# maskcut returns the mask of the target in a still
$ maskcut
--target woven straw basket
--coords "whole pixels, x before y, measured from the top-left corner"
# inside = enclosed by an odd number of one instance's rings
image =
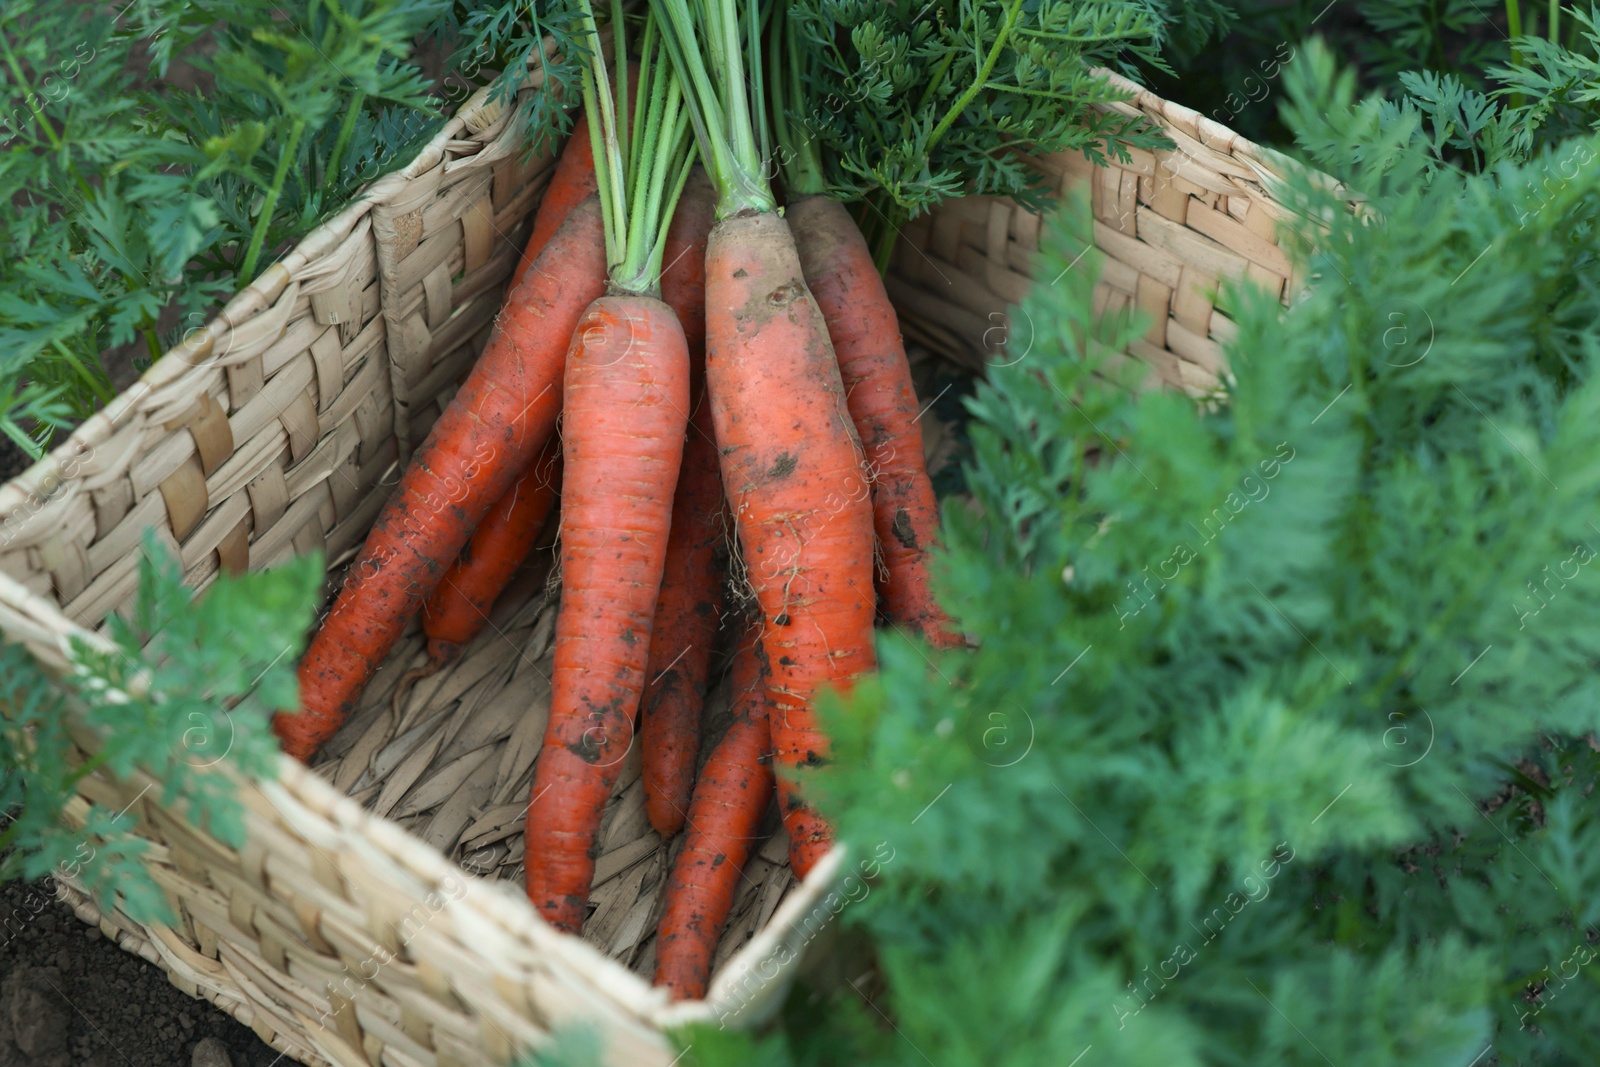
[[[422,659],[422,641],[407,639],[380,671],[362,706],[310,770],[284,757],[277,782],[236,782],[248,818],[244,848],[230,849],[160,806],[150,779],[86,778],[68,815],[81,819],[90,802],[135,812],[149,867],[179,919],[174,927],[140,925],[119,912],[103,913],[68,879],[59,888],[80,916],[301,1063],[422,1067],[504,1063],[563,1023],[586,1022],[602,1033],[609,1063],[665,1067],[674,1058],[661,1028],[693,1019],[749,1026],[780,1000],[802,950],[842,905],[832,892],[853,862],[835,850],[802,886],[789,873],[781,830],[752,859],[723,943],[709,1000],[675,1005],[650,986],[659,898],[671,854],[646,822],[635,750],[607,811],[594,895],[598,905],[581,940],[546,928],[521,894],[521,818],[544,721],[555,596],[535,567],[497,605],[492,624],[456,666],[419,684],[395,716],[389,708],[397,677]],[[64,666],[68,636],[87,637],[133,597],[142,534],[150,529],[181,557],[192,585],[323,549],[333,575],[354,556],[396,476],[485,342],[553,161],[521,159],[519,121],[480,91],[405,169],[385,177],[304,240],[49,456],[0,490],[0,630],[51,665]],[[1130,353],[1150,366],[1148,383],[1203,394],[1216,386],[1232,325],[1211,302],[1220,278],[1251,278],[1286,299],[1298,283],[1275,235],[1286,213],[1268,191],[1286,164],[1214,123],[1122,81],[1135,98],[1117,109],[1144,114],[1179,146],[1175,153],[1134,152],[1132,164],[1099,170],[1075,157],[1047,161],[1063,185],[1091,182],[1096,242],[1105,255],[1102,306],[1143,309],[1154,323]],[[1005,310],[1027,292],[1042,220],[1008,202],[969,198],[905,228],[890,281],[922,386],[939,363],[978,372],[1004,336]]]

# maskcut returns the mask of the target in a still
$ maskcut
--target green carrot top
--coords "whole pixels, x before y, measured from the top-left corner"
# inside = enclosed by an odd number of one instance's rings
[[[584,27],[591,42],[590,59],[583,73],[582,94],[589,124],[599,197],[604,221],[610,284],[617,291],[658,296],[666,232],[694,160],[689,108],[674,69],[660,55],[660,36],[653,12],[645,17],[636,80],[636,106],[628,90],[627,28],[619,0],[613,0],[609,26],[614,38],[615,75],[610,77],[589,0],[580,0]]]
[[[704,164],[718,194],[716,216],[720,219],[745,211],[768,212],[776,210],[766,168],[772,135],[766,120],[760,40],[762,13],[758,0],[747,0],[742,16],[736,0],[651,0],[650,9],[658,18],[667,53],[683,84],[686,102]]]

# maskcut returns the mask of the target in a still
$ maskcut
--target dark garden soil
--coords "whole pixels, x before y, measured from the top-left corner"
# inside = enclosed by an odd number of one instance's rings
[[[0,887],[0,1067],[274,1067],[288,1067],[293,1062],[260,1041],[254,1033],[205,1001],[191,999],[170,984],[160,969],[120,949],[73,915],[47,882],[12,882]]]

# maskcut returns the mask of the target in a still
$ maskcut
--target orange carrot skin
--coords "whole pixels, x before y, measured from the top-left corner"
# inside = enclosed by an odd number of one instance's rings
[[[494,502],[502,496],[552,433],[561,404],[562,373],[567,342],[585,308],[603,292],[607,273],[599,204],[591,199],[578,207],[548,245],[521,286],[514,290],[474,368],[429,434],[378,517],[333,606],[299,666],[302,710],[278,715],[273,724],[286,752],[304,761],[338,730],[373,674]]]
[[[829,747],[816,722],[812,699],[822,685],[846,691],[854,678],[874,668],[873,526],[869,487],[858,438],[850,419],[837,364],[821,314],[805,286],[789,226],[774,213],[725,218],[713,228],[707,250],[707,374],[725,492],[736,521],[744,562],[763,616],[763,646],[771,672],[772,734],[776,761],[787,767],[822,763]],[[827,849],[832,835],[824,820],[803,805],[791,783],[779,781],[780,808],[791,840],[791,866],[802,878]]]
[[[710,230],[714,220],[715,190],[704,170],[697,164],[693,169],[677,204],[665,240],[661,281],[662,298],[677,313],[689,347],[695,379],[691,381],[691,396],[698,396],[698,378],[703,372],[703,352],[706,326],[705,297],[705,256]]]
[[[792,201],[787,210],[806,280],[823,313],[835,349],[853,423],[859,433],[873,477],[872,496],[875,528],[887,575],[879,573],[880,612],[892,622],[902,623],[936,647],[954,647],[965,643],[931,593],[929,574],[930,553],[939,532],[938,505],[925,464],[918,405],[897,318],[864,237],[842,205],[821,195]]]
[[[423,628],[428,640],[429,660],[436,664],[451,663],[488,622],[489,611],[529,551],[558,499],[561,472],[559,439],[552,435],[532,464],[482,520],[462,552],[423,607]]]
[[[673,1000],[702,999],[706,994],[714,952],[735,899],[742,872],[757,842],[759,827],[773,792],[773,775],[767,759],[770,748],[769,709],[758,640],[748,634],[735,655],[732,675],[733,721],[707,761],[694,792],[684,846],[676,860],[665,891],[664,910],[658,927],[656,984],[668,987]]]
[[[681,829],[698,761],[701,711],[724,600],[723,578],[726,561],[724,534],[725,509],[709,404],[703,396],[705,320],[705,249],[714,217],[715,191],[704,171],[696,165],[679,200],[665,240],[662,299],[672,307],[684,329],[690,357],[690,393],[696,404],[687,438],[652,637],[646,687],[641,702],[641,733],[647,814],[658,833],[669,838]]]
[[[561,552],[563,591],[556,627],[550,716],[537,766],[526,822],[526,890],[531,901],[547,922],[569,932],[581,931],[594,870],[596,838],[604,806],[632,741],[632,726],[643,686],[687,419],[688,354],[681,328],[668,305],[648,296],[605,296],[590,307],[575,331],[567,362]]]
[[[580,115],[562,151],[536,212],[532,233],[512,276],[511,289],[517,288],[528,269],[565,219],[579,203],[597,191],[597,182],[587,115]]]
[[[654,829],[665,838],[681,830],[689,802],[700,746],[701,717],[711,663],[723,612],[725,563],[723,491],[709,403],[703,401],[693,415],[683,458],[652,634],[646,684],[641,701],[643,774],[647,814]]]

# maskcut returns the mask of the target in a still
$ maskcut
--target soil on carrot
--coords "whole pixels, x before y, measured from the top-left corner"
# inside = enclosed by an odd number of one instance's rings
[[[259,1040],[253,1032],[204,1001],[189,998],[173,986],[159,968],[121,950],[59,902],[49,881],[0,885],[0,1067],[233,1067],[286,1067],[292,1062]]]

